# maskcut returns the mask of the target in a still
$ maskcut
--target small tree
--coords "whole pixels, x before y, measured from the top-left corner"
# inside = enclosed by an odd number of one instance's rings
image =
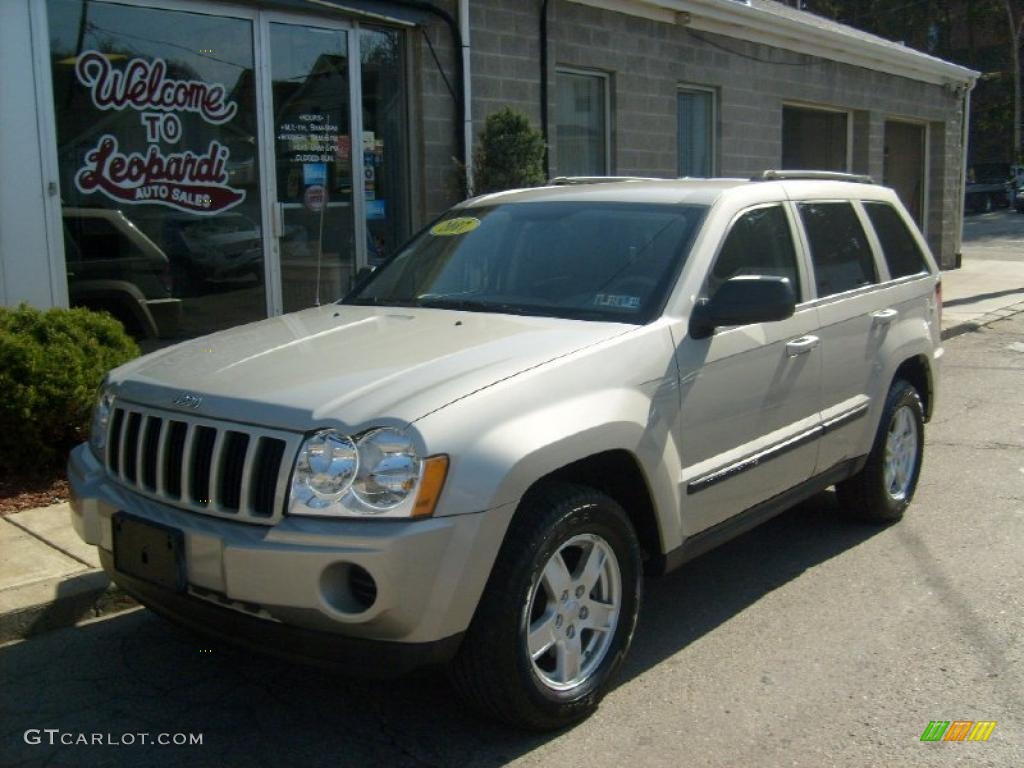
[[[543,168],[544,142],[542,134],[530,126],[527,116],[507,107],[488,116],[474,155],[474,193],[479,194],[540,185],[546,181]]]

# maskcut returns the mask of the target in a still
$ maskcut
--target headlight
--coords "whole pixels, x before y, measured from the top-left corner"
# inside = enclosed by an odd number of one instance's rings
[[[297,457],[292,483],[292,498],[299,501],[312,510],[324,510],[338,502],[349,491],[359,466],[359,456],[355,445],[349,437],[330,429],[319,431],[305,440]]]
[[[105,453],[110,416],[113,410],[113,396],[106,390],[106,382],[104,381],[99,390],[93,408],[89,441],[94,454],[102,460]]]
[[[297,456],[292,478],[289,510],[290,514],[343,517],[366,516],[408,517],[428,516],[432,514],[445,479],[448,463],[447,456],[419,457],[411,438],[395,428],[379,428],[367,431],[353,439],[332,429],[318,431],[305,440]]]
[[[386,511],[400,505],[415,488],[419,478],[420,460],[411,441],[407,436],[394,429],[380,429],[365,433],[357,442],[361,463],[360,471],[353,485],[353,492],[359,500],[373,510]]]

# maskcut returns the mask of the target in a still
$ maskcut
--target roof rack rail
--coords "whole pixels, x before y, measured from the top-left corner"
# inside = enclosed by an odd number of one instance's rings
[[[637,181],[662,181],[666,180],[647,177],[618,176],[560,176],[552,178],[548,181],[548,185],[552,186],[575,185],[606,183]]]
[[[761,173],[751,177],[751,181],[805,180],[825,180],[867,184],[875,184],[874,179],[868,175],[827,171],[805,170],[766,170]]]

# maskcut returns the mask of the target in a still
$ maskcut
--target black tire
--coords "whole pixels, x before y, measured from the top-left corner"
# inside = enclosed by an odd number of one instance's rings
[[[836,485],[838,498],[845,515],[853,519],[872,523],[891,524],[900,520],[914,495],[922,466],[924,441],[924,411],[920,397],[915,388],[904,380],[897,379],[890,388],[874,443],[865,465],[858,474]],[[885,476],[886,446],[895,415],[903,408],[908,409],[917,439],[914,463],[903,492],[894,495],[886,486]]]
[[[584,719],[596,709],[628,650],[635,629],[641,598],[643,578],[638,540],[625,512],[613,499],[584,486],[558,484],[541,489],[525,496],[503,543],[477,611],[450,670],[454,686],[465,701],[488,716],[514,726],[541,731],[561,728]],[[556,691],[541,679],[527,650],[526,633],[535,605],[531,605],[531,597],[547,562],[578,535],[599,536],[615,555],[621,579],[619,616],[603,658],[586,678],[567,690]]]

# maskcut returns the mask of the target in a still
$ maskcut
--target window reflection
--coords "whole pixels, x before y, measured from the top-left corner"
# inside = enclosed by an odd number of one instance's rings
[[[398,30],[363,29],[360,36],[362,76],[363,141],[364,153],[364,193],[366,197],[367,251],[369,264],[378,264],[394,252],[408,235],[406,127],[407,122],[405,105],[403,39]]]
[[[111,311],[135,336],[171,338],[192,336],[266,316],[262,247],[251,22],[198,14],[75,0],[48,0],[53,80],[69,297],[73,304]]]

